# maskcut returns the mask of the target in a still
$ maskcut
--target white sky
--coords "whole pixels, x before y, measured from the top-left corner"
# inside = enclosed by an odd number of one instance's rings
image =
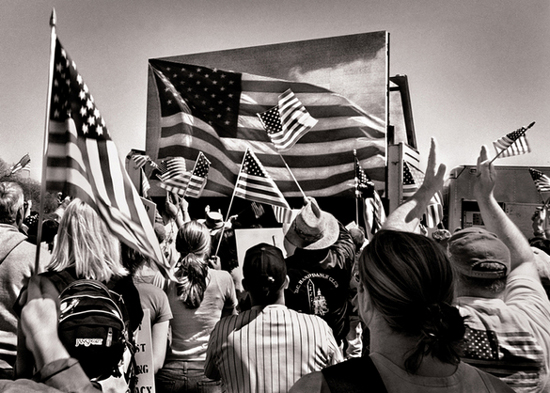
[[[497,160],[496,165],[549,166],[550,84],[550,2],[546,0],[332,0],[257,0],[253,1],[223,0],[93,0],[0,0],[0,157],[10,164],[16,162],[27,152],[31,157],[31,176],[38,179],[40,174],[47,92],[50,29],[49,20],[52,8],[57,9],[57,34],[88,85],[123,159],[131,148],[145,149],[147,69],[147,60],[153,58],[385,30],[390,33],[390,75],[404,74],[408,76],[419,150],[425,159],[431,135],[439,141],[440,158],[451,168],[463,164],[474,164],[481,144],[491,145],[492,141],[532,121],[537,123],[527,134],[533,152],[527,155]]]

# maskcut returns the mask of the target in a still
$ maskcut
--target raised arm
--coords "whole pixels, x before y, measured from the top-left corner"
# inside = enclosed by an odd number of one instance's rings
[[[435,139],[432,137],[429,156],[424,181],[415,194],[393,211],[387,218],[382,228],[401,231],[414,232],[417,228],[421,217],[426,210],[427,206],[434,194],[442,188],[446,169],[445,164],[438,164],[436,153],[437,148]]]
[[[509,248],[511,255],[511,269],[512,271],[523,263],[534,261],[534,255],[525,236],[500,207],[495,199],[493,191],[496,183],[496,171],[488,159],[488,154],[486,146],[482,146],[477,162],[477,173],[473,188],[474,195],[478,203],[485,227],[490,231],[496,234]],[[533,274],[538,277],[535,269]]]

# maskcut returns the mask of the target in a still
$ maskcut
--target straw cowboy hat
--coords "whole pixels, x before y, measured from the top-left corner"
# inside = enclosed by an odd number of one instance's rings
[[[337,220],[332,214],[325,212],[320,209],[315,201],[309,200],[307,204],[303,207],[292,223],[285,237],[290,243],[299,248],[310,250],[314,250],[326,248],[335,243],[339,236],[339,225]]]
[[[203,219],[197,220],[202,223],[211,231],[216,231],[222,228],[225,224],[221,212],[217,211],[219,212],[211,211],[213,212],[208,212],[206,215],[206,219]]]

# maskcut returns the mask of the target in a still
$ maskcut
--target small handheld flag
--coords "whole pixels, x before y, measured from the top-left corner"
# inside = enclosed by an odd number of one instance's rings
[[[184,177],[188,179],[184,196],[189,196],[195,198],[199,198],[207,182],[208,175],[211,163],[202,152],[199,152],[195,165],[191,173],[186,173]]]
[[[258,115],[271,141],[274,145],[276,149],[280,151],[287,150],[294,146],[298,140],[317,124],[317,120],[311,116],[304,106],[290,89],[289,89],[282,93],[279,97],[278,105]]]
[[[529,168],[529,171],[536,187],[538,192],[541,193],[546,192],[550,192],[550,178],[539,170],[533,168]]]
[[[22,170],[29,171],[30,171],[30,158],[29,154],[25,154],[19,161],[18,163],[11,167],[10,176]]]
[[[498,157],[508,157],[530,153],[531,151],[528,141],[525,134],[527,130],[531,128],[535,123],[534,121],[526,127],[523,127],[496,140],[497,141],[492,142],[496,152],[496,155],[491,162],[495,160]]]
[[[250,149],[247,149],[244,157],[242,166],[235,187],[235,195],[247,200],[279,206],[290,209],[290,206],[277,186],[274,181],[269,175],[261,163]]]

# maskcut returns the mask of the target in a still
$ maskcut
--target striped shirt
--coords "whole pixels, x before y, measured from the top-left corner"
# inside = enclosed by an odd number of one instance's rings
[[[205,367],[205,375],[210,378],[221,378],[224,391],[231,392],[287,392],[298,379],[304,375],[324,368],[342,361],[342,356],[329,326],[320,317],[301,313],[289,309],[283,305],[270,305],[263,308],[255,307],[238,315],[221,319],[212,332],[207,352]]]
[[[508,278],[504,299],[489,299],[469,297],[458,297],[457,302],[461,315],[466,318],[465,323],[467,327],[463,347],[464,355],[461,360],[500,378],[517,392],[550,391],[549,377],[550,359],[550,302],[540,282],[512,272]]]

